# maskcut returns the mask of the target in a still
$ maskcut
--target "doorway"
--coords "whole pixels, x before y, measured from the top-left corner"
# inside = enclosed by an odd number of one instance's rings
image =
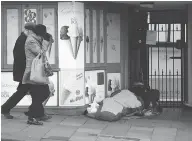
[[[164,15],[164,19],[162,16],[162,12],[148,12],[148,30],[157,32],[156,45],[148,45],[148,82],[149,86],[153,89],[158,89],[160,92],[160,102],[161,106],[166,107],[180,107],[183,103],[184,99],[183,94],[183,87],[184,79],[183,64],[184,66],[183,59],[184,59],[183,52],[183,47],[179,46],[178,48],[178,43],[182,42],[186,42],[186,25],[182,17],[182,12],[178,11],[163,11]],[[179,15],[181,15],[179,20]],[[179,14],[177,18],[178,12]],[[184,44],[181,45],[184,46]]]

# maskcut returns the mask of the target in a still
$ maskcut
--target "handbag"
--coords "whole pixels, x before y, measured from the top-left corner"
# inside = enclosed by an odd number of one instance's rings
[[[48,80],[48,78],[45,74],[44,64],[43,57],[42,53],[39,53],[33,60],[32,62],[31,69],[30,79],[31,81],[36,83],[39,84],[47,84]]]
[[[48,77],[53,75],[53,71],[51,66],[48,61],[47,57],[45,55],[45,60],[46,60],[44,65],[45,75]]]

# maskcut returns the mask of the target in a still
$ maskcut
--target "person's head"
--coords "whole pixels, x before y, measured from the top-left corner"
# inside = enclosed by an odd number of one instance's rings
[[[54,40],[51,34],[47,33],[43,36],[43,39],[49,42],[53,43],[54,41]]]
[[[34,33],[38,36],[40,36],[43,40],[43,38],[47,32],[46,27],[46,26],[41,24],[37,24],[35,27]]]
[[[26,23],[24,27],[24,32],[23,30],[24,34],[28,36],[30,33],[34,32],[36,24],[32,22],[27,22],[29,23]]]

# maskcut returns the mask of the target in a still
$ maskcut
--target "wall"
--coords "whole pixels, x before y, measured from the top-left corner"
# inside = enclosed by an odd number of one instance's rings
[[[192,10],[192,5],[189,5],[188,8],[188,104],[192,106],[192,86],[191,88],[192,84],[192,14],[191,16]]]

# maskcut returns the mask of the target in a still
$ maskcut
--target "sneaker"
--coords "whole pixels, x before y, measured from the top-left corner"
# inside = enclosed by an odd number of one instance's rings
[[[12,119],[15,118],[11,115],[9,114],[11,113],[0,113],[7,119]]]
[[[27,122],[27,124],[34,125],[43,125],[43,123],[38,121],[37,119],[33,118],[29,118]]]
[[[44,116],[37,118],[37,120],[42,121],[46,121],[52,118],[52,116],[48,115],[45,114]]]

